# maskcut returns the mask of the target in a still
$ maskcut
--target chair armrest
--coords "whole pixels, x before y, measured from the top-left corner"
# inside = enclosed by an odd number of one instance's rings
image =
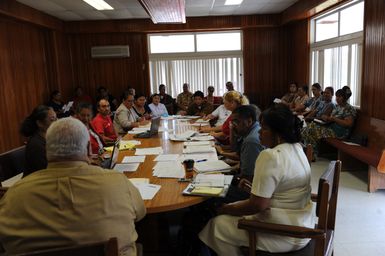
[[[318,198],[318,194],[314,193],[312,193],[311,196],[311,200],[314,202],[316,202]]]
[[[278,235],[294,237],[299,238],[319,238],[324,236],[324,231],[319,229],[314,228],[310,228],[295,226],[278,224],[268,223],[261,222],[257,220],[240,219],[238,222],[238,228],[247,230],[248,231],[261,232],[273,234]]]

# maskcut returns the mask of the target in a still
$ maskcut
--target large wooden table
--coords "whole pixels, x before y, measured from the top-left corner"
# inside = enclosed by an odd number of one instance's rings
[[[182,183],[175,179],[154,177],[152,174],[152,170],[156,162],[153,161],[156,155],[146,155],[145,162],[140,164],[137,171],[132,173],[124,172],[128,178],[149,178],[151,184],[156,184],[161,185],[161,188],[152,200],[145,200],[145,205],[148,213],[156,213],[176,210],[200,203],[205,200],[205,198],[196,196],[186,196],[182,195],[182,191],[187,187],[188,183]],[[128,134],[122,139],[127,140],[131,140],[133,139],[141,141],[141,145],[138,145],[137,148],[154,147],[162,147],[164,151],[164,154],[181,154],[183,149],[183,142],[175,142],[169,140],[169,132],[159,132],[158,137],[139,139],[133,138],[133,135]],[[174,130],[170,132],[174,134],[188,129],[192,130],[195,128],[190,125],[180,125],[179,120],[162,120],[160,125]],[[121,162],[124,156],[134,155],[134,151],[127,150],[125,151],[121,151],[119,155],[118,162]]]

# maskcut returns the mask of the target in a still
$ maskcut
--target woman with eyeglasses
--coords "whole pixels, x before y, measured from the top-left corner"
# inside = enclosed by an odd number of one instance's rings
[[[146,121],[144,117],[138,117],[136,113],[134,112],[133,108],[134,100],[134,96],[127,91],[123,94],[122,98],[122,102],[116,111],[115,114],[113,123],[116,133],[120,134],[124,134],[128,131],[135,127],[139,127],[139,125],[144,125],[148,123],[148,121]]]
[[[23,176],[24,177],[36,171],[47,168],[46,148],[45,150],[46,140],[45,136],[47,130],[52,123],[57,120],[56,112],[50,107],[43,105],[41,105],[36,107],[28,117],[22,122],[20,131],[22,135],[28,138],[26,146],[25,157],[25,168]]]

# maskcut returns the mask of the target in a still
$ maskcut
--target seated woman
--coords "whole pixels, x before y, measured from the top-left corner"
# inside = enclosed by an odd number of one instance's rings
[[[297,95],[297,91],[298,87],[297,83],[293,82],[294,83],[289,84],[289,92],[284,95],[281,99],[281,103],[286,105],[289,106],[293,103],[294,100]]]
[[[168,116],[168,112],[166,107],[164,104],[160,103],[160,95],[158,94],[153,94],[152,97],[152,103],[148,106],[150,109],[153,117]]]
[[[314,83],[312,86],[311,90],[313,95],[313,97],[309,98],[299,109],[297,112],[299,112],[303,114],[303,115],[307,115],[312,111],[316,109],[322,100],[322,89],[320,84],[318,83]]]
[[[295,98],[290,107],[293,112],[297,112],[298,113],[302,112],[303,109],[304,111],[304,106],[305,102],[309,99],[308,92],[308,86],[306,85],[304,85],[300,87],[299,86],[298,90],[296,98]]]
[[[212,113],[205,116],[204,117],[203,119],[206,120],[210,120],[210,124],[211,124],[211,120],[215,121],[215,125],[212,127],[206,126],[201,128],[200,131],[201,132],[220,132],[224,123],[231,114],[231,111],[227,110],[225,106],[223,104],[219,106],[218,106]],[[216,118],[216,122],[215,120]]]
[[[306,117],[305,121],[311,121],[315,119],[313,118],[321,119],[322,116],[330,116],[330,115],[332,111],[335,107],[334,102],[333,104],[332,99],[334,95],[334,91],[333,87],[326,87],[323,93],[322,98],[322,99],[316,108],[310,111]]]
[[[135,101],[134,99],[133,111],[138,118],[143,117],[147,120],[151,119],[151,110],[146,103],[146,98],[144,94],[140,93],[139,93],[134,96]]]
[[[134,96],[128,91],[125,91],[122,96],[122,102],[116,111],[115,114],[114,118],[113,123],[114,128],[117,134],[124,134],[135,127],[139,127],[140,125],[144,125],[148,124],[149,121],[147,120],[143,117],[139,117],[133,109]]]
[[[238,107],[242,105],[248,105],[249,101],[246,96],[236,91],[230,91],[225,94],[224,99],[224,105],[226,109],[232,112],[233,111]],[[222,130],[218,132],[211,132],[211,135],[215,137],[218,141],[225,145],[229,145],[230,143],[230,129],[231,115],[224,123],[222,126]]]
[[[25,154],[25,168],[23,176],[24,177],[36,171],[47,168],[46,148],[45,150],[46,141],[45,137],[47,129],[48,129],[52,122],[56,121],[57,117],[55,111],[51,107],[40,105],[34,109],[30,115],[23,121],[20,131],[23,136],[28,137]]]
[[[207,88],[208,92],[207,96],[204,98],[206,101],[214,106],[214,108],[218,106],[222,103],[222,97],[212,95],[214,94],[215,88],[212,86],[210,86]]]
[[[63,108],[64,104],[61,99],[61,93],[57,90],[55,90],[51,93],[49,103],[48,101],[47,106],[52,108],[55,112],[57,117],[60,118],[67,116],[68,116],[68,112],[67,115],[64,112]]]
[[[242,255],[239,246],[248,246],[249,240],[247,232],[237,228],[238,220],[245,216],[266,222],[271,223],[309,227],[314,227],[314,217],[313,204],[311,200],[311,169],[300,143],[301,138],[300,133],[302,122],[292,113],[288,107],[282,104],[276,104],[262,113],[261,118],[260,143],[268,148],[260,153],[256,161],[250,197],[245,200],[223,205],[217,211],[219,216],[212,218],[200,233],[199,238],[219,255]],[[310,239],[299,239],[267,234],[258,234],[258,241],[255,249],[272,252],[287,252],[301,249],[307,245]]]
[[[336,93],[336,97],[337,105],[333,111],[330,116],[324,115],[320,118],[327,123],[325,124],[318,124],[314,122],[310,123],[305,129],[304,127],[302,134],[305,144],[311,144],[313,148],[314,155],[318,154],[318,147],[319,141],[323,138],[327,138],[329,137],[342,139],[346,138],[349,134],[354,122],[356,115],[356,109],[347,102],[349,95],[347,90],[339,89]]]

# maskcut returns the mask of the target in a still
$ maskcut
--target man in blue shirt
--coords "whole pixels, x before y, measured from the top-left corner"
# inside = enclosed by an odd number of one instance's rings
[[[259,154],[264,148],[260,143],[259,136],[259,131],[260,127],[259,123],[257,119],[259,117],[260,111],[255,105],[243,105],[233,111],[232,116],[232,125],[233,131],[238,139],[238,145],[237,151],[239,155],[240,159],[240,171],[239,175],[243,178],[247,178],[251,180],[254,174],[255,162]]]

